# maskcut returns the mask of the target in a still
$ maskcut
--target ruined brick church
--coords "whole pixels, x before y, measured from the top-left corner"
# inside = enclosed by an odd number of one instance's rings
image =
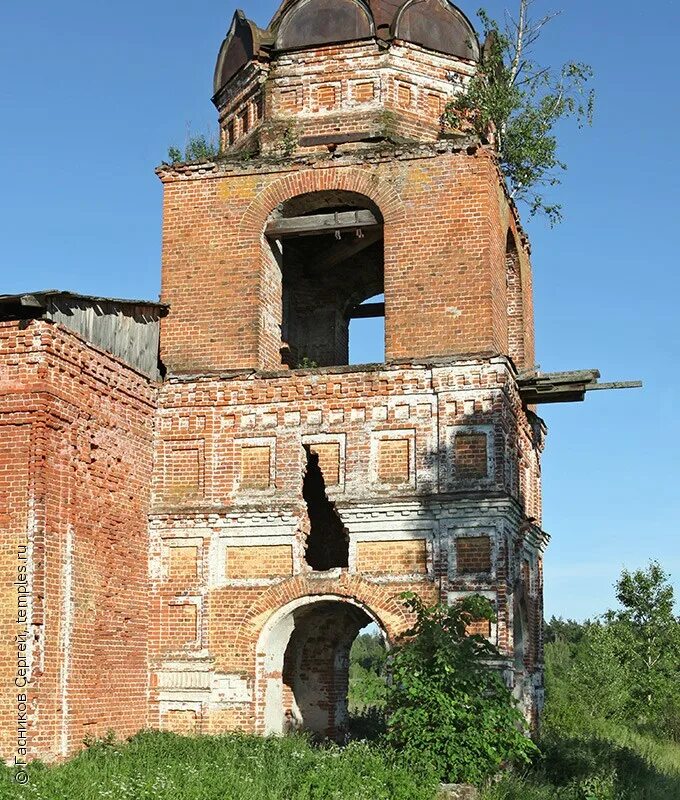
[[[219,114],[222,155],[209,163],[178,163],[158,168],[164,191],[162,303],[97,298],[56,291],[0,296],[0,558],[3,642],[17,644],[0,651],[0,740],[3,758],[16,751],[17,692],[27,693],[28,755],[49,759],[71,754],[87,736],[130,735],[144,727],[208,734],[233,730],[278,734],[293,726],[340,738],[347,727],[348,652],[359,631],[373,623],[392,643],[411,623],[399,594],[412,589],[430,603],[480,592],[494,603],[498,622],[474,627],[500,647],[503,671],[529,717],[542,705],[542,560],[548,537],[541,525],[541,458],[546,430],[535,410],[540,403],[578,401],[599,385],[597,371],[543,375],[535,369],[530,248],[489,144],[439,122],[445,107],[476,71],[482,46],[465,15],[445,0],[286,0],[265,30],[237,12],[218,56],[213,99]],[[349,332],[353,319],[385,317],[385,363],[349,365]]]

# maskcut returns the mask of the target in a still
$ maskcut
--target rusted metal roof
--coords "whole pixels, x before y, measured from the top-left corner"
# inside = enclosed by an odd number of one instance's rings
[[[395,38],[417,44],[429,49],[471,60],[477,60],[479,56],[479,44],[474,28],[463,12],[446,0],[408,0],[400,8],[393,22],[392,31]]]
[[[362,0],[299,0],[282,18],[277,32],[275,46],[276,50],[285,50],[329,43],[352,41],[375,37],[375,28],[371,12]]]
[[[259,28],[240,11],[236,12],[229,31],[220,51],[215,73],[215,95],[247,64],[267,54],[271,49],[286,50],[318,45],[374,38],[390,41],[396,39],[412,42],[429,49],[471,60],[478,60],[480,47],[474,28],[463,12],[447,0],[284,0],[275,14],[266,30]]]
[[[274,39],[268,30],[263,30],[246,18],[245,14],[241,11],[236,11],[228,33],[221,46],[216,66],[214,80],[214,89],[215,95],[246,65],[257,58],[262,50],[270,47]]]

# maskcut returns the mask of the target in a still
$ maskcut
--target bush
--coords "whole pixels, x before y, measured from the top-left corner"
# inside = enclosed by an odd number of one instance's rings
[[[168,150],[168,159],[171,164],[184,163],[199,163],[212,161],[220,155],[220,148],[218,144],[212,137],[202,134],[190,135],[187,140],[184,151],[175,146],[171,146]]]
[[[490,665],[500,656],[497,649],[483,636],[466,634],[469,624],[474,621],[494,618],[491,602],[479,596],[470,597],[450,607],[442,604],[426,608],[415,594],[404,594],[407,606],[416,614],[416,625],[406,635],[406,639],[396,650],[391,662],[391,683],[388,693],[388,740],[393,747],[402,751],[411,763],[428,762],[443,782],[481,784],[506,764],[529,764],[538,749],[525,734],[525,722],[499,672]]]

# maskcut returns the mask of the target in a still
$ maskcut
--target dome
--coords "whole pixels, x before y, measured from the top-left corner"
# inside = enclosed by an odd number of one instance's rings
[[[216,93],[241,69],[256,57],[262,44],[266,42],[266,32],[259,29],[256,25],[246,18],[242,11],[236,11],[229,31],[221,47],[218,57],[214,80],[214,88]]]
[[[393,24],[393,33],[395,38],[417,44],[428,49],[471,60],[479,60],[479,43],[473,27],[465,15],[447,0],[408,0],[400,7]]]
[[[275,49],[282,50],[370,38],[376,34],[371,12],[362,0],[300,0],[300,2],[290,5],[283,15],[276,36]]]
[[[479,59],[479,43],[473,27],[463,12],[446,0],[358,0],[285,0],[273,18],[270,29],[277,31],[275,49],[282,50],[315,46],[377,37],[385,40],[398,39],[414,43],[431,50],[471,60]]]

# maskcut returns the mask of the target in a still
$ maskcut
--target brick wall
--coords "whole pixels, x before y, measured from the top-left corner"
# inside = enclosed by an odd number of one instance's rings
[[[475,70],[474,63],[426,50],[410,42],[395,42],[387,53],[374,42],[350,42],[305,49],[303,59],[298,52],[281,52],[267,65],[251,65],[233,79],[229,88],[218,100],[223,141],[241,150],[256,145],[239,121],[247,113],[253,126],[261,127],[256,133],[257,145],[267,153],[284,150],[283,131],[294,132],[296,139],[306,135],[342,134],[389,135],[423,141],[435,141],[441,130],[440,118],[447,102],[460,92]],[[262,104],[260,92],[264,92],[264,110],[257,112]]]
[[[31,603],[29,625],[31,679],[29,694],[32,725],[29,736],[32,754],[57,755],[73,751],[87,735],[102,735],[110,728],[129,735],[146,723],[148,604],[146,599],[148,538],[146,521],[151,464],[151,445],[155,392],[146,380],[116,360],[95,350],[64,329],[42,322],[32,322],[23,331],[17,323],[0,323],[0,422],[4,424],[0,450],[0,489],[10,501],[2,526],[3,579],[16,569],[15,545],[28,539],[30,546]],[[0,709],[2,731],[13,731],[11,683],[5,682]],[[3,604],[3,625],[8,633],[14,613],[12,602]],[[12,739],[6,733],[2,743],[4,755]],[[0,667],[6,673],[12,666],[7,662]]]
[[[386,359],[476,353],[506,353],[508,349],[508,290],[506,268],[507,231],[515,227],[513,214],[499,189],[499,177],[492,156],[483,149],[472,155],[454,152],[405,154],[386,160],[380,158],[317,160],[312,167],[280,166],[273,172],[270,167],[224,165],[198,169],[186,168],[161,170],[165,188],[162,298],[173,306],[173,313],[163,323],[162,357],[172,373],[249,368],[281,369],[281,271],[262,235],[269,216],[281,202],[306,192],[342,190],[364,195],[378,206],[384,218],[386,325]]]
[[[373,575],[407,575],[427,572],[427,544],[425,540],[400,541],[389,540],[378,542],[360,542],[357,546],[357,571]]]
[[[329,595],[341,603],[360,601],[392,637],[409,625],[398,597],[407,588],[429,601],[481,591],[494,602],[500,621],[493,627],[479,625],[473,630],[498,642],[506,658],[513,659],[512,609],[518,566],[515,553],[541,549],[539,537],[519,534],[522,461],[531,464],[525,479],[535,483],[540,443],[518,397],[512,366],[504,359],[463,359],[449,364],[340,368],[168,379],[160,391],[155,448],[161,454],[168,441],[199,441],[204,453],[202,481],[204,495],[192,504],[179,503],[166,493],[162,471],[154,476],[151,522],[151,565],[154,618],[162,619],[166,608],[188,601],[198,604],[198,639],[182,644],[152,625],[151,674],[163,676],[152,694],[152,723],[161,725],[166,711],[192,699],[202,732],[238,728],[266,731],[266,626],[290,604]],[[318,457],[328,498],[350,539],[348,568],[314,573],[304,559],[309,522],[302,492],[310,453]],[[201,569],[174,580],[162,571],[169,550],[193,548],[203,560]],[[243,448],[262,448],[269,451],[259,459],[261,481],[244,486]],[[205,680],[196,672],[195,659],[208,652],[215,668]],[[186,687],[194,681],[205,687],[188,694]],[[229,684],[229,690],[209,688],[222,681]],[[293,689],[281,695],[290,707]]]

